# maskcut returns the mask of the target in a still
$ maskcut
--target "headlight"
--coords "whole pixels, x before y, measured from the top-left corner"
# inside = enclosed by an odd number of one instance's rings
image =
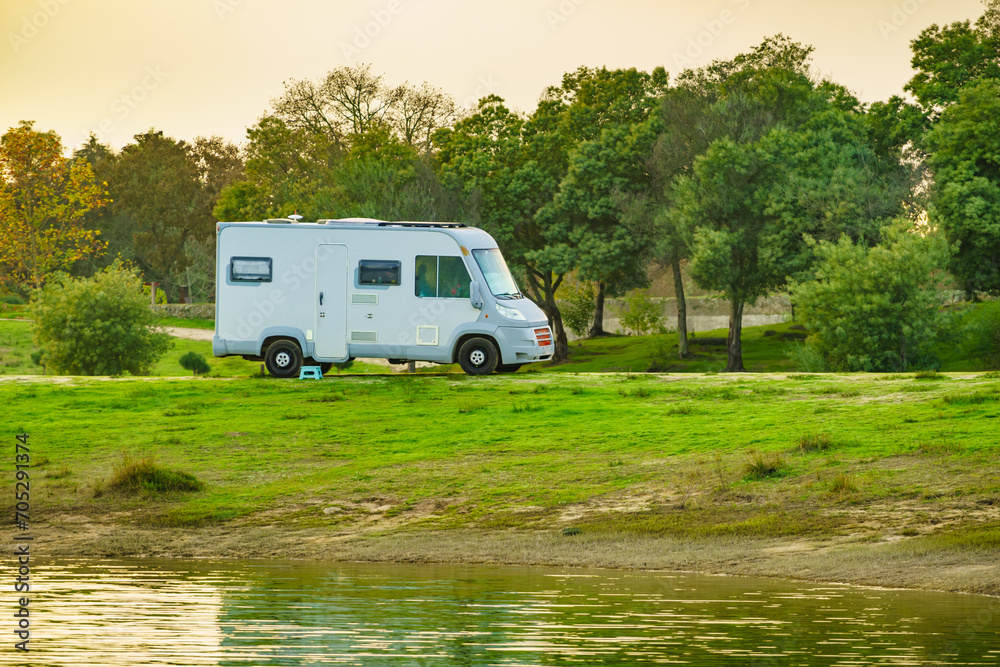
[[[502,316],[512,320],[526,321],[526,317],[517,309],[504,306],[500,304],[496,304],[497,312]]]

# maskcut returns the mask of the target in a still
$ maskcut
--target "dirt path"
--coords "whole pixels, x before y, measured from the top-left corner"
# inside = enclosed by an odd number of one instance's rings
[[[214,333],[213,330],[190,328],[168,327],[164,327],[165,331],[174,337],[190,340],[203,341],[212,341]]]

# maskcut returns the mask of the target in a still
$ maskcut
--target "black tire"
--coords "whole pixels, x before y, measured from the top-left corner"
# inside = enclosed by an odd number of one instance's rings
[[[465,341],[459,350],[458,360],[461,367],[468,375],[489,375],[496,369],[499,359],[499,354],[495,344],[484,338],[476,337]]]
[[[524,364],[498,364],[495,370],[498,373],[514,373],[518,371]]]
[[[280,340],[270,345],[265,354],[265,366],[271,375],[278,378],[290,378],[298,375],[302,364],[302,352],[295,342],[287,340]]]

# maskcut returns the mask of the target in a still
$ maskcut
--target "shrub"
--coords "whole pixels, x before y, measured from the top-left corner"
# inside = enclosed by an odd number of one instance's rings
[[[626,310],[620,318],[621,323],[624,328],[636,335],[646,335],[663,330],[663,311],[661,305],[650,298],[647,290],[634,290],[625,297]]]
[[[121,459],[114,467],[112,476],[107,485],[107,490],[125,495],[134,495],[145,492],[198,491],[204,487],[192,474],[167,469],[157,466],[153,457],[149,456],[139,459],[135,459],[125,452]]]
[[[126,372],[136,375],[148,374],[153,365],[172,344],[169,336],[155,328],[156,316],[150,309],[142,293],[142,284],[136,272],[116,263],[90,278],[73,279],[65,275],[53,277],[45,287],[35,292],[31,309],[34,325],[34,341],[45,350],[40,361],[58,374],[90,375],[120,375]]]
[[[744,467],[744,474],[746,479],[763,479],[781,476],[784,472],[786,467],[786,462],[779,452],[775,452],[767,453],[756,450],[751,450],[747,455],[747,461]]]
[[[830,491],[835,494],[842,496],[848,494],[852,494],[858,491],[858,488],[850,476],[844,473],[838,473],[832,480],[830,483]]]
[[[193,351],[190,351],[181,356],[179,362],[182,367],[193,372],[193,374],[197,375],[206,373],[210,371],[210,366],[203,356]]]
[[[565,283],[560,287],[558,297],[561,301],[559,309],[564,323],[575,335],[581,337],[587,334],[593,321],[596,309],[596,294],[593,283],[584,282]]]
[[[901,222],[883,230],[883,244],[870,248],[853,242],[845,236],[836,243],[822,242],[813,246],[817,259],[813,280],[793,281],[789,286],[797,314],[813,333],[809,340],[814,352],[823,358],[833,370],[890,372],[932,367],[936,364],[931,352],[941,329],[937,271],[947,261],[949,249],[940,233],[922,235]]]
[[[799,448],[801,452],[826,451],[831,447],[831,440],[827,432],[813,435],[804,435],[799,438],[798,443]]]
[[[795,365],[797,371],[808,373],[821,373],[829,370],[825,357],[815,346],[809,343],[798,343],[791,346],[788,352],[788,355]]]
[[[967,351],[969,355],[981,361],[986,370],[1000,370],[1000,302],[990,302],[982,305],[970,318],[967,328]]]

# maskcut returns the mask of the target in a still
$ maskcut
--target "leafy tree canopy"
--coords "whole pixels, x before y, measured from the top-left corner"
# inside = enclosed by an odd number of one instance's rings
[[[992,79],[972,83],[961,91],[955,104],[948,107],[927,137],[926,143],[930,150],[929,163],[935,178],[930,210],[931,219],[942,228],[949,242],[959,246],[948,267],[967,292],[974,295],[979,293],[1000,294],[1000,81]]]
[[[83,225],[87,213],[104,205],[108,199],[104,184],[98,182],[88,162],[84,160],[68,160],[63,157],[63,147],[59,137],[54,131],[36,132],[31,121],[23,121],[15,128],[9,129],[0,139],[0,276],[0,284],[23,294],[30,288],[38,288],[52,272],[69,269],[76,261],[101,252],[105,245],[98,240],[98,232]]]

